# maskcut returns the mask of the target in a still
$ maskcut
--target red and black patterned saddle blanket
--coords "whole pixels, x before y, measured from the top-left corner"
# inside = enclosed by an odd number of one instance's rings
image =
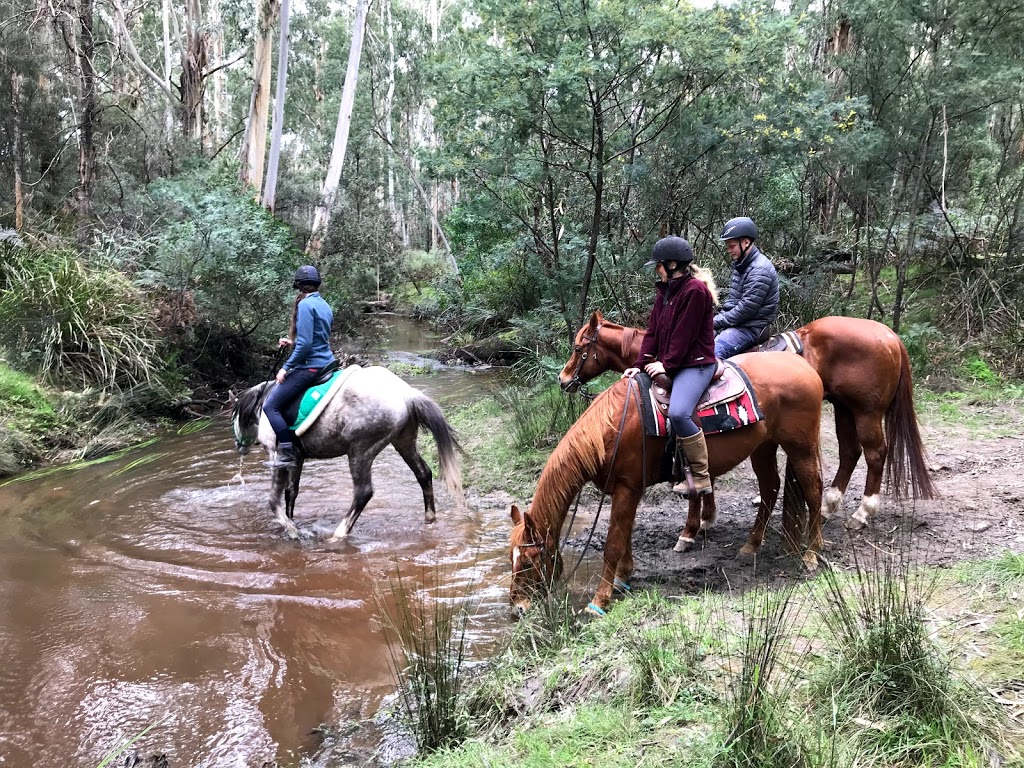
[[[716,434],[763,421],[764,416],[757,402],[756,395],[745,373],[736,365],[724,360],[724,371],[721,377],[712,382],[697,405],[696,415],[706,435]],[[635,378],[640,385],[642,410],[645,434],[652,436],[668,436],[671,430],[667,415],[668,407],[665,389],[651,383],[650,379],[644,372]]]

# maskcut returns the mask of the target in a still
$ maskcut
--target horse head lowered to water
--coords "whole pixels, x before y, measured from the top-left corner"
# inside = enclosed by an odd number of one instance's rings
[[[374,366],[352,370],[344,384],[323,409],[316,421],[301,437],[301,455],[295,467],[273,470],[270,507],[289,536],[298,536],[293,520],[295,502],[304,459],[322,459],[348,456],[355,497],[331,538],[346,537],[373,494],[371,471],[374,459],[386,445],[391,444],[412,470],[422,489],[426,523],[433,523],[436,517],[432,471],[417,449],[418,430],[421,425],[432,434],[437,445],[441,475],[449,490],[461,504],[462,490],[458,454],[460,449],[451,428],[437,403],[385,368]],[[256,441],[272,456],[276,449],[276,436],[261,407],[275,382],[268,381],[250,388],[238,398],[233,411],[233,425],[237,450],[244,456]]]
[[[862,451],[868,468],[863,499],[846,524],[853,529],[866,525],[879,507],[883,473],[887,477],[890,491],[896,499],[908,493],[914,498],[933,499],[936,494],[928,471],[913,402],[913,384],[908,354],[899,336],[881,322],[831,315],[814,321],[794,331],[803,346],[803,358],[818,372],[824,386],[825,398],[833,404],[840,463],[834,480],[824,495],[822,513],[828,516],[838,510]],[[597,310],[576,334],[574,349],[558,378],[563,389],[572,392],[607,370],[623,372],[636,358],[646,332],[609,321]]]
[[[509,555],[512,567],[511,602],[520,611],[528,609],[534,592],[545,589],[560,572],[559,546],[561,529],[573,498],[588,481],[611,496],[611,509],[605,546],[602,579],[591,605],[592,612],[603,613],[615,588],[626,589],[633,569],[631,538],[637,507],[647,486],[661,481],[665,438],[645,435],[637,382],[624,378],[600,394],[558,443],[543,469],[529,509],[523,512],[513,505]],[[784,353],[743,354],[731,360],[746,374],[764,417],[755,423],[707,436],[709,468],[713,478],[726,473],[750,456],[761,494],[755,526],[740,553],[751,556],[759,551],[780,487],[776,450],[781,446],[787,455],[784,507],[784,544],[792,551],[802,550],[802,522],[809,518],[805,563],[815,568],[822,542],[820,509],[822,485],[819,458],[822,383],[815,371],[800,358]],[[691,496],[686,521],[676,549],[681,552],[714,518],[714,496]]]

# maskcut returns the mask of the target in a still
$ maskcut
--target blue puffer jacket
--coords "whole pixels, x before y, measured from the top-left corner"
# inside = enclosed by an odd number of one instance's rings
[[[738,262],[733,262],[729,294],[713,321],[715,332],[731,327],[749,328],[757,334],[776,320],[780,298],[778,274],[768,258],[753,244],[745,257]]]
[[[330,347],[329,340],[333,316],[331,308],[318,292],[313,292],[299,303],[296,318],[296,328],[293,351],[283,367],[286,371],[298,368],[320,368],[329,364],[335,359]]]

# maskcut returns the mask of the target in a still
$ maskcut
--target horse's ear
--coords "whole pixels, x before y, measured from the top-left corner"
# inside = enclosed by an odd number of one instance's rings
[[[511,509],[511,517],[513,524],[518,526],[523,523],[523,517],[521,512],[516,504],[512,504]]]
[[[592,315],[591,320],[591,325],[595,326],[603,322],[604,318],[602,312],[599,310],[595,310]]]

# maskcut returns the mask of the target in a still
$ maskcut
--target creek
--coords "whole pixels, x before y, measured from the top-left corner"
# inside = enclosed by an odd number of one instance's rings
[[[378,457],[374,469],[375,495],[347,541],[328,545],[322,536],[286,541],[267,509],[269,477],[261,450],[239,462],[226,413],[194,434],[162,433],[156,442],[113,461],[0,486],[0,767],[97,766],[110,749],[152,727],[131,747],[141,755],[166,753],[170,767],[327,764],[326,748],[317,730],[323,725],[358,723],[373,715],[394,687],[375,594],[391,600],[389,586],[397,568],[428,590],[442,579],[447,590],[472,591],[474,608],[469,637],[474,658],[484,657],[508,627],[507,507],[458,510],[438,481],[438,522],[424,525],[421,493],[410,470],[390,446]],[[352,496],[346,459],[307,464],[295,509],[300,529],[336,525]],[[444,367],[409,380],[445,407],[487,396],[496,381],[494,373]],[[380,339],[364,342],[363,351],[387,348],[389,358],[419,365],[435,341],[413,322],[388,317]],[[358,734],[345,749],[360,750]]]

